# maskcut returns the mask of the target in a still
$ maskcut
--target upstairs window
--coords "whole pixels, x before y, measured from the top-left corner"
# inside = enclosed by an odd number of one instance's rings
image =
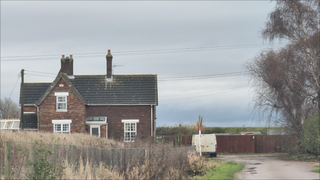
[[[57,97],[57,110],[67,110],[67,97],[63,96],[61,97]]]
[[[55,92],[56,100],[56,110],[59,111],[67,111],[67,100],[68,92]]]

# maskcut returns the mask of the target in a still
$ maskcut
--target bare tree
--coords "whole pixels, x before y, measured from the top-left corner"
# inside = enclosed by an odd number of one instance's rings
[[[4,100],[0,99],[0,118],[3,119],[19,118],[20,116],[20,109],[18,105],[15,102],[8,98],[7,98],[2,99]]]
[[[290,0],[279,0],[274,11],[270,15],[270,20],[266,23],[266,27],[262,32],[262,37],[268,41],[274,41],[275,39],[286,40],[290,43],[281,49],[277,50],[270,49],[264,50],[254,58],[254,61],[247,63],[246,67],[251,72],[251,76],[256,86],[255,101],[255,109],[264,116],[268,115],[270,121],[277,120],[287,127],[289,127],[299,136],[301,134],[304,120],[309,117],[318,112],[320,108],[319,97],[320,99],[320,64],[319,19],[320,2],[316,0],[310,1]]]

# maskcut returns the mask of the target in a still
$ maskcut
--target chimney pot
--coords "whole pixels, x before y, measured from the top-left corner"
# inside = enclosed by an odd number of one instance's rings
[[[65,55],[62,55],[61,63],[61,67],[60,72],[66,73],[68,75],[73,75],[73,63],[72,54],[71,57],[70,55],[71,59],[67,56],[65,58]]]
[[[73,55],[70,55],[70,59],[74,58],[73,57]]]

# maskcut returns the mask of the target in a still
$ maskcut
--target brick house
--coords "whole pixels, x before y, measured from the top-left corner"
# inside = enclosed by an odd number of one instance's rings
[[[61,68],[55,80],[51,83],[24,83],[22,87],[20,101],[23,97],[23,119],[22,128],[26,130],[34,130],[61,133],[86,133],[104,138],[110,138],[119,140],[123,140],[127,142],[132,141],[137,137],[143,139],[155,135],[156,119],[156,107],[158,103],[157,75],[112,75],[112,56],[109,49],[106,59],[107,68],[105,75],[73,75],[73,56],[68,57],[62,56],[61,63]]]

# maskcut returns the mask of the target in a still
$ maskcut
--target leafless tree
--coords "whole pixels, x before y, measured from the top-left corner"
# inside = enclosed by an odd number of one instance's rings
[[[296,0],[278,0],[274,11],[270,15],[265,29],[261,33],[265,41],[284,40],[290,42],[284,47],[277,50],[269,49],[263,50],[260,54],[255,57],[253,61],[246,64],[246,68],[251,72],[251,76],[256,86],[255,100],[255,108],[264,118],[267,114],[270,121],[278,120],[286,126],[291,128],[299,137],[302,130],[304,120],[319,111],[320,107],[319,99],[320,97],[320,42],[319,38],[320,2],[317,0],[304,1]]]
[[[8,98],[7,98],[2,99],[4,100],[0,99],[0,118],[3,119],[19,118],[20,116],[20,109],[18,105],[15,102]]]

